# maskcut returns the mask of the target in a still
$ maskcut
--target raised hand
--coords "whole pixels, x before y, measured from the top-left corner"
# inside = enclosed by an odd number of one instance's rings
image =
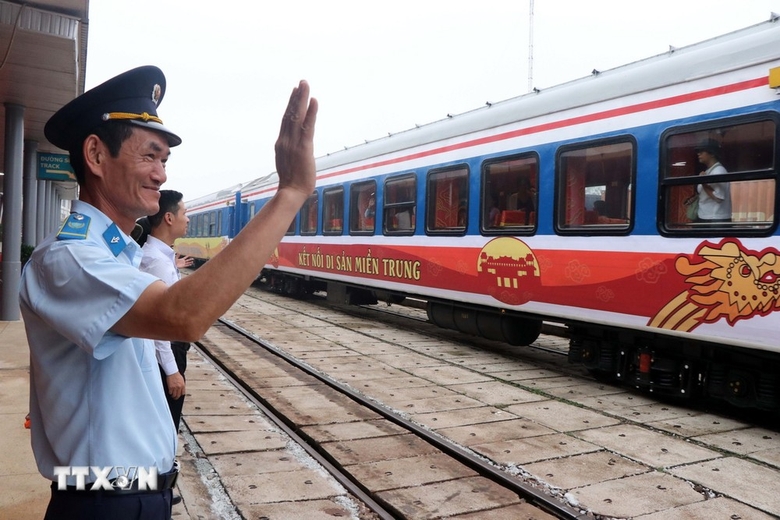
[[[293,89],[281,124],[280,133],[275,145],[276,159],[276,167],[279,178],[279,188],[292,188],[299,190],[307,196],[313,192],[315,184],[316,170],[313,152],[313,139],[318,107],[317,101],[313,98],[309,99],[309,84],[303,79],[297,87]]]

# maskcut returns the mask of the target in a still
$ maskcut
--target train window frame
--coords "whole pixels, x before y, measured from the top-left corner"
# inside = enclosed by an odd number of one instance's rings
[[[382,221],[383,234],[389,236],[409,236],[414,234],[416,229],[417,201],[417,175],[412,172],[386,178],[383,187],[382,205],[383,223]]]
[[[211,212],[209,217],[208,226],[207,230],[208,236],[217,236],[216,232],[217,230],[216,228],[217,212]]]
[[[349,234],[356,236],[368,236],[375,235],[377,211],[377,184],[375,180],[358,182],[354,183],[350,186],[349,223]],[[369,206],[372,199],[374,200],[373,214],[369,216]]]
[[[462,236],[466,234],[468,228],[470,175],[470,166],[466,163],[460,163],[453,165],[429,170],[426,177],[425,229],[427,234],[433,236]],[[457,209],[453,212],[454,205],[452,201],[454,197],[449,197],[448,208],[443,208],[444,215],[439,216],[439,199],[436,194],[439,190],[437,182],[442,182],[442,186],[447,186],[443,182],[452,177],[463,178],[465,183],[465,198],[458,193]],[[435,226],[436,222],[446,218],[447,222],[443,222],[441,226]],[[446,202],[442,198],[440,202]],[[449,183],[451,188],[453,183]]]
[[[197,236],[199,237],[203,237],[204,235],[204,222],[205,216],[205,212],[198,215],[197,232]]]
[[[534,151],[497,157],[483,161],[481,168],[480,221],[480,232],[485,236],[500,235],[518,235],[529,236],[535,233],[538,225],[540,156]],[[528,182],[525,192],[529,195],[528,202],[532,210],[519,209],[523,203],[518,201],[521,191],[520,186],[525,184],[523,180]],[[505,164],[506,171],[490,172],[491,168]],[[513,192],[508,191],[515,186],[518,188]]]
[[[685,236],[742,237],[774,235],[778,227],[778,198],[780,194],[780,169],[778,151],[780,140],[780,116],[774,112],[759,112],[745,116],[727,117],[696,124],[682,125],[667,129],[660,137],[657,222],[660,235],[674,237]],[[727,184],[732,216],[730,221],[711,222],[689,219],[686,215],[686,205],[700,185],[701,156],[696,148],[709,148],[717,162],[727,171],[718,175],[721,184]],[[774,127],[762,131],[761,125],[770,125]],[[766,218],[768,211],[772,211],[771,219]]]
[[[285,236],[294,236],[296,233],[296,223],[298,216],[297,214],[296,214],[288,227],[288,228],[285,233]]]
[[[554,201],[554,228],[556,233],[563,236],[622,236],[630,234],[635,224],[635,217],[637,166],[637,141],[632,135],[621,135],[606,138],[577,142],[562,146],[556,151]],[[599,163],[598,158],[607,153],[612,161],[625,161],[624,155],[629,151],[628,164],[629,171],[627,176],[606,171],[604,159]],[[573,163],[574,155],[585,158],[586,171],[580,173],[571,171],[569,161]],[[596,200],[604,200],[606,209],[602,215],[596,210]],[[569,178],[574,175],[581,175],[584,181],[575,183]],[[568,194],[576,194],[576,200]]]
[[[312,236],[316,235],[319,222],[319,193],[315,190],[307,199],[302,206],[299,212],[299,223],[300,221],[299,231],[301,236]],[[312,225],[312,216],[314,220]],[[314,206],[312,209],[312,203],[313,202]]]
[[[343,235],[344,207],[344,190],[343,186],[329,188],[323,189],[322,200],[322,221],[323,235],[334,236],[338,236]],[[328,200],[332,197],[337,200],[334,201]]]

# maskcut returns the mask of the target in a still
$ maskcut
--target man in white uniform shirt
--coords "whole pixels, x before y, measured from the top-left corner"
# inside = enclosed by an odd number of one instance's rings
[[[157,213],[148,217],[150,232],[142,248],[143,254],[140,266],[140,270],[154,275],[170,286],[179,280],[180,276],[177,266],[176,254],[172,248],[174,241],[186,235],[188,219],[182,193],[172,190],[160,190],[160,209]],[[186,354],[191,344],[186,342],[155,340],[157,360],[161,370],[162,380],[174,424],[178,432],[186,388],[184,376],[186,368]],[[191,265],[191,258],[185,257],[185,265]]]

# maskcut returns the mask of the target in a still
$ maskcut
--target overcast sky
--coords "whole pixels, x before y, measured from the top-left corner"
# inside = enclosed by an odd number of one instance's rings
[[[289,93],[301,78],[308,80],[320,106],[315,139],[315,154],[319,156],[436,120],[526,93],[529,85],[529,0],[314,0],[286,1],[224,0],[209,2],[186,0],[91,0],[86,85],[88,89],[132,67],[150,64],[159,66],[167,77],[168,89],[158,112],[166,126],[183,137],[183,144],[174,149],[168,164],[167,188],[179,190],[190,200],[264,175],[274,170],[273,146]],[[532,85],[541,89],[644,58],[765,21],[773,11],[780,14],[780,0],[655,0],[641,3],[627,0],[534,0]]]

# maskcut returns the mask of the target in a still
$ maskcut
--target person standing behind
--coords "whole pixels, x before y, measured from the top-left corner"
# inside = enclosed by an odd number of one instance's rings
[[[698,217],[697,222],[730,222],[732,218],[732,208],[730,194],[730,183],[707,182],[697,185],[698,199]],[[704,176],[722,175],[728,173],[726,169],[719,161],[719,147],[717,141],[707,140],[696,148],[698,159],[707,169],[699,175]]]
[[[182,193],[172,190],[161,190],[159,203],[160,209],[156,214],[148,216],[150,231],[142,248],[143,255],[140,266],[140,270],[154,275],[170,286],[179,280],[180,276],[177,265],[177,257],[172,247],[175,240],[185,236],[189,219],[186,214],[186,209]],[[186,356],[191,344],[187,342],[155,340],[155,348],[163,385],[176,432],[179,428],[186,388],[184,376],[187,364]],[[183,266],[187,267],[193,263],[191,257],[184,257]]]

